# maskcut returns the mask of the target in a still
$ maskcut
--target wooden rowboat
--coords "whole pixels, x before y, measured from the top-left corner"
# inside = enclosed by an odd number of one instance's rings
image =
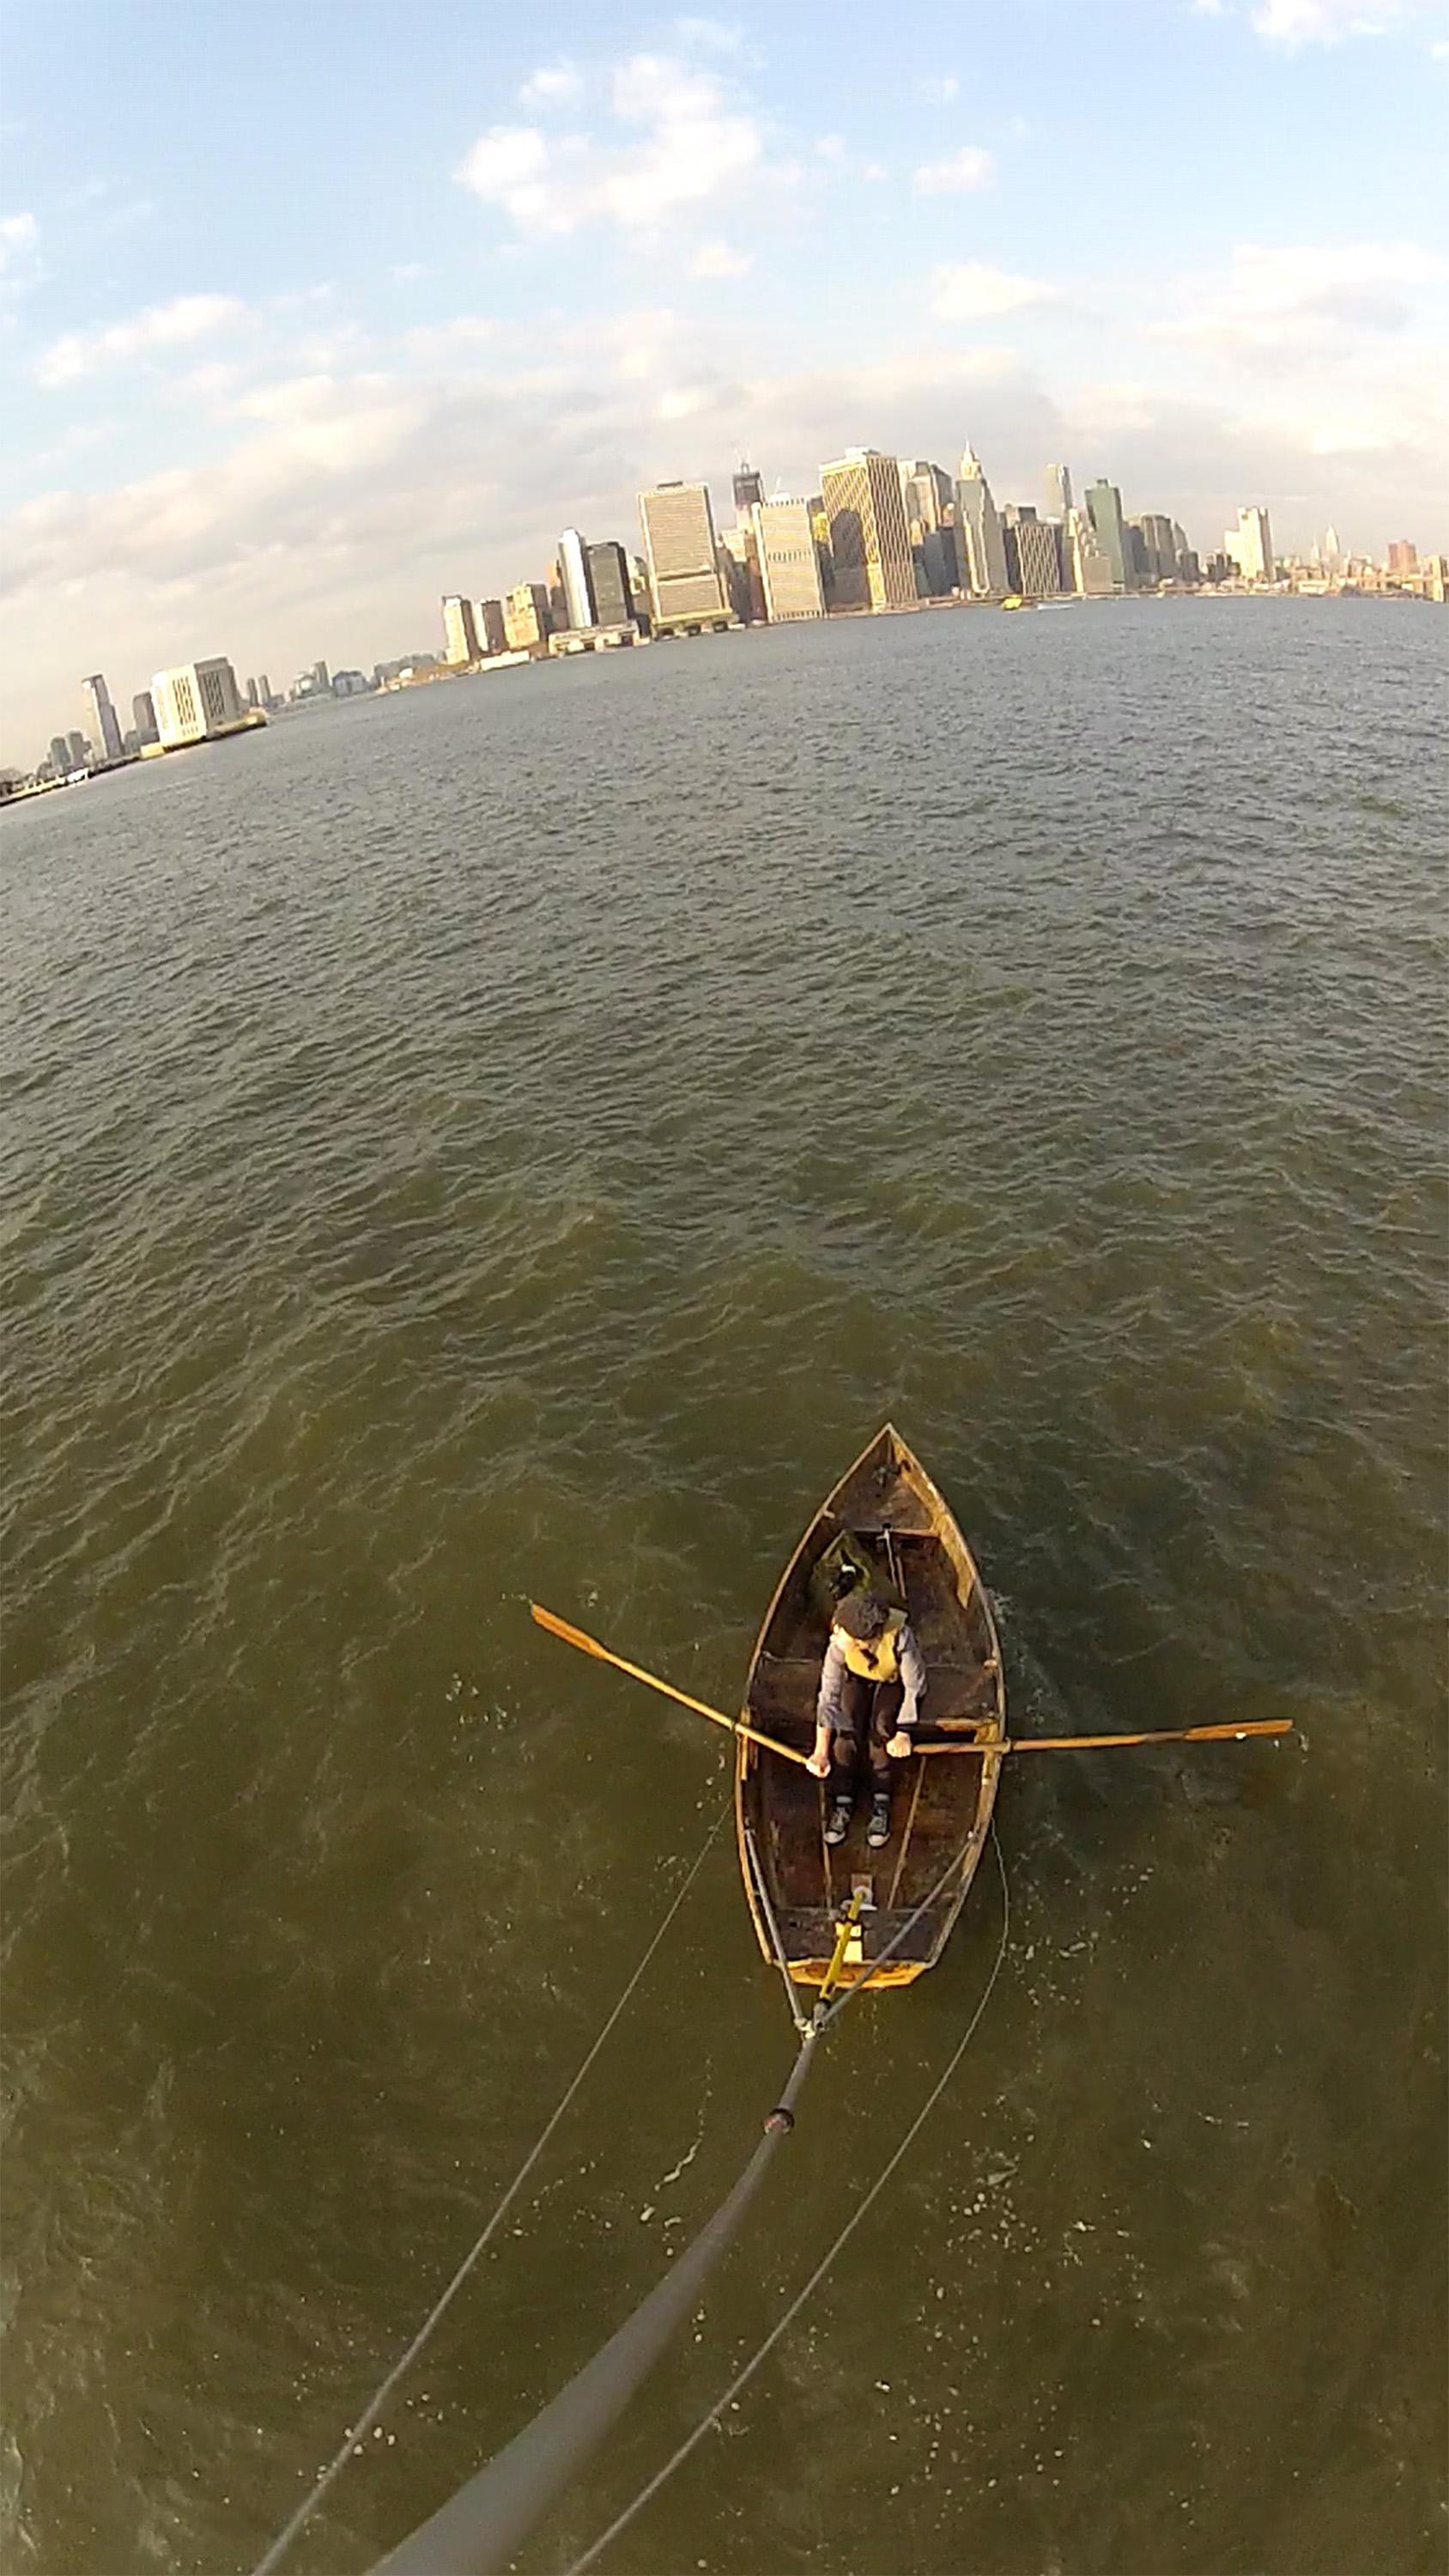
[[[887,1423],[828,1496],[790,1560],[763,1623],[752,1660],[742,1717],[755,1730],[803,1752],[813,1743],[815,1704],[834,1598],[862,1579],[906,1611],[928,1671],[917,1741],[952,1746],[953,1759],[918,1752],[896,1770],[891,1839],[880,1852],[866,1848],[864,1797],[844,1844],[825,1845],[825,1784],[738,1736],[735,1799],[740,1864],[761,1950],[797,1984],[817,1987],[825,1979],[842,1916],[854,1894],[864,1890],[864,1910],[847,1952],[841,1982],[855,1981],[894,1943],[913,1912],[932,1899],[871,1984],[908,1984],[939,1958],[964,1902],[985,1844],[1006,1745],[1004,1681],[992,1604],[950,1508],[901,1436]]]

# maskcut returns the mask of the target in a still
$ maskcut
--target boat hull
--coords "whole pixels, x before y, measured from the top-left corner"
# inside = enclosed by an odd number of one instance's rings
[[[826,1498],[785,1569],[756,1641],[742,1713],[749,1726],[802,1752],[813,1742],[815,1703],[835,1588],[849,1570],[906,1609],[928,1671],[916,1741],[952,1749],[917,1753],[896,1768],[891,1839],[880,1852],[867,1849],[861,1800],[844,1844],[824,1843],[825,1787],[810,1774],[738,1737],[735,1788],[738,1849],[747,1897],[762,1953],[800,1986],[818,1986],[827,1974],[840,1922],[854,1893],[863,1892],[863,1915],[846,1953],[841,1982],[870,1978],[872,1988],[910,1984],[940,1957],[966,1898],[990,1826],[1006,1739],[1005,1693],[995,1615],[971,1553],[951,1510],[908,1445],[887,1423]]]

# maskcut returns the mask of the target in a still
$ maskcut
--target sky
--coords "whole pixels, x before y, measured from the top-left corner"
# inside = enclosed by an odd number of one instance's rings
[[[1043,501],[1047,462],[1119,483],[1127,512],[1168,511],[1205,552],[1244,503],[1266,503],[1279,551],[1303,549],[1333,521],[1345,546],[1381,554],[1392,536],[1449,552],[1449,0],[918,0],[903,16],[860,0],[783,0],[700,16],[555,0],[526,9],[490,0],[263,0],[199,11],[148,0],[8,0],[0,26],[0,345],[8,397],[0,426],[0,762],[30,768],[54,731],[87,726],[80,678],[100,669],[124,715],[154,669],[219,652],[280,688],[320,656],[337,668],[441,646],[440,595],[488,596],[544,573],[565,524],[639,548],[634,492],[659,477],[707,478],[727,519],[730,471],[747,455],[773,488],[811,494],[822,461],[862,444],[946,463],[974,444],[998,500]]]

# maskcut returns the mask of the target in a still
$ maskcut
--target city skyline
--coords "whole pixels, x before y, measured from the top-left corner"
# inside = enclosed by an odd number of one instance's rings
[[[1405,0],[1365,13],[1334,0],[1221,0],[1090,24],[1057,0],[1033,8],[1030,59],[1052,61],[1051,85],[1023,81],[1019,18],[988,7],[970,30],[928,0],[912,21],[908,62],[893,30],[865,19],[846,62],[823,5],[710,19],[596,14],[561,0],[542,46],[526,27],[456,12],[418,45],[387,15],[306,13],[244,46],[226,21],[178,22],[163,52],[142,43],[139,12],[64,4],[9,13],[9,99],[35,100],[66,69],[66,171],[57,170],[51,119],[11,111],[0,233],[9,404],[0,759],[20,765],[76,700],[76,665],[137,676],[224,644],[240,668],[300,663],[333,636],[369,666],[446,591],[497,596],[554,558],[561,529],[632,531],[633,494],[677,473],[707,482],[720,509],[740,454],[767,458],[770,484],[807,494],[843,435],[903,457],[955,456],[969,427],[999,497],[1041,501],[1045,459],[1115,482],[1129,510],[1170,511],[1205,549],[1252,496],[1287,551],[1335,523],[1375,558],[1407,529],[1429,550],[1446,545],[1445,260],[1433,160],[1398,132],[1407,95],[1430,126],[1449,96],[1449,18]]]

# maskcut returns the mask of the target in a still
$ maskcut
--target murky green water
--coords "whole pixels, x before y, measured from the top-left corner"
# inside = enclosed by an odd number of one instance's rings
[[[1294,1737],[1220,1752],[1037,1758],[1007,1778],[998,1817],[1013,1912],[1007,1965],[962,2073],[894,2188],[745,2398],[606,2561],[629,2576],[1400,2576],[1442,2568],[1444,620],[1370,605],[1241,602],[884,622],[721,639],[346,707],[4,817],[5,1510],[8,2566],[62,2576],[248,2567],[357,2415],[547,2116],[728,1790],[724,1740],[532,1630],[531,1593],[707,1698],[733,1703],[775,1574],[825,1487],[890,1413],[954,1501],[1002,1606],[1019,1729],[1123,1728],[1289,1713]],[[432,2507],[592,2350],[734,2177],[793,2053],[779,1991],[754,1949],[727,1833],[518,2219],[295,2554],[310,2576],[357,2571]],[[758,2215],[672,2362],[520,2566],[558,2576],[710,2403],[888,2154],[976,2003],[1000,1936],[989,1868],[940,1970],[844,2020]]]

